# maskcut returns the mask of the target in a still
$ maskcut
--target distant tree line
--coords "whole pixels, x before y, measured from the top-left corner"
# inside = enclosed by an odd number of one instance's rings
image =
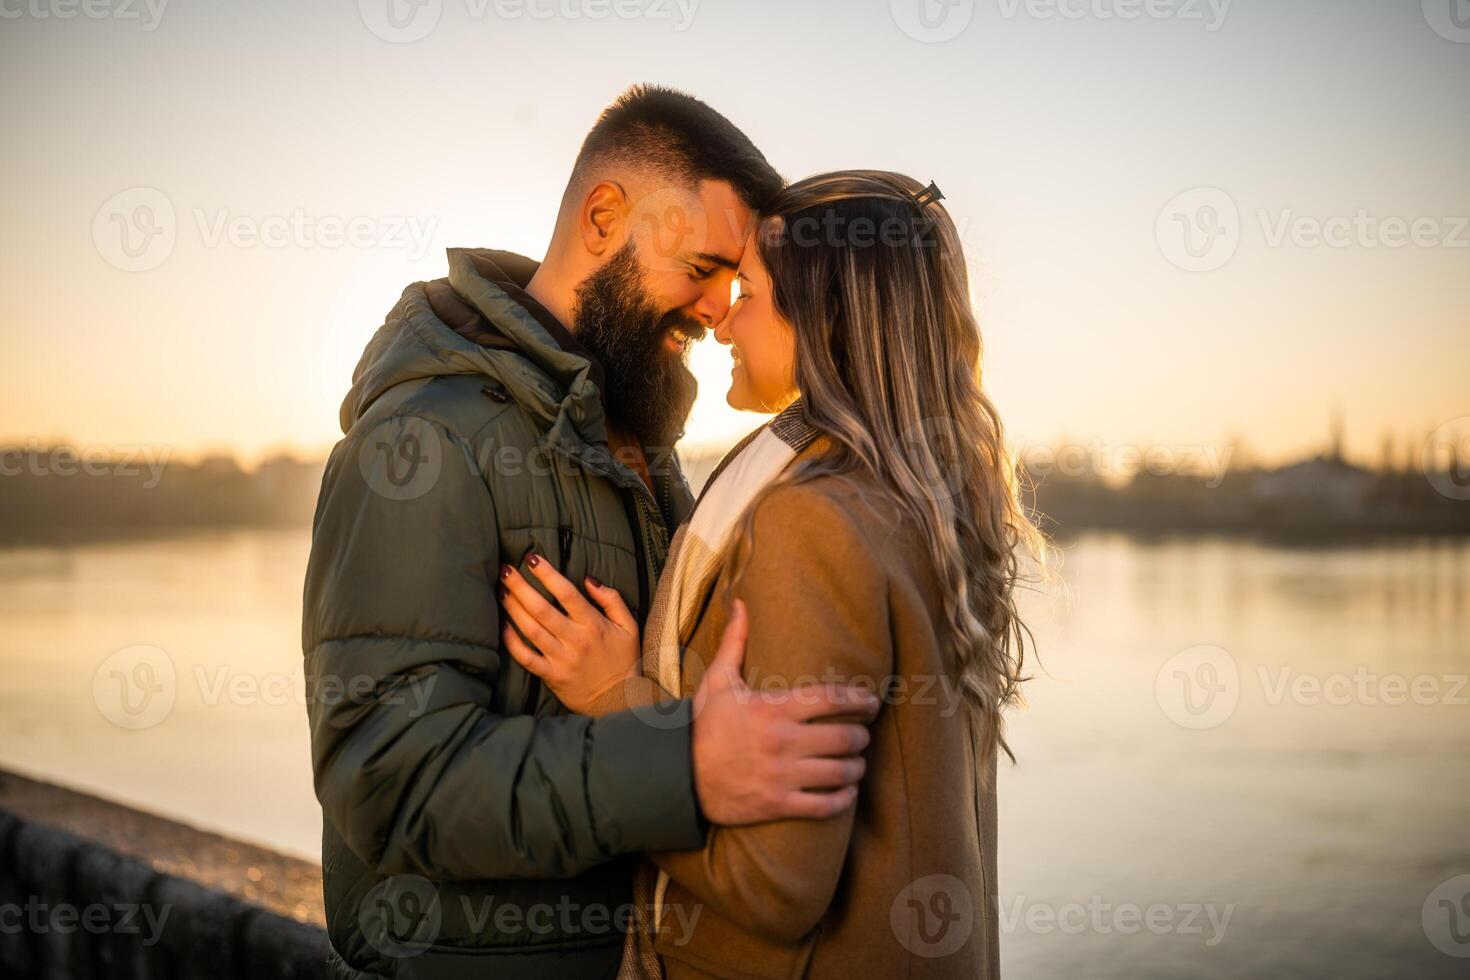
[[[1021,466],[1020,479],[1038,525],[1059,536],[1092,527],[1165,532],[1263,533],[1280,536],[1337,537],[1370,534],[1470,534],[1470,480],[1458,471],[1428,474],[1409,470],[1369,470],[1346,463],[1338,456],[1326,454],[1274,469],[1235,467],[1212,473],[1163,472],[1145,467],[1126,479],[1089,467]],[[310,525],[325,463],[278,455],[247,471],[232,457],[218,456],[191,463],[169,462],[144,453],[84,452],[69,448],[0,448],[0,543],[63,539],[80,539],[203,528],[294,527]],[[690,484],[698,491],[723,453],[716,448],[681,453]],[[945,492],[945,474],[936,474],[935,492]]]

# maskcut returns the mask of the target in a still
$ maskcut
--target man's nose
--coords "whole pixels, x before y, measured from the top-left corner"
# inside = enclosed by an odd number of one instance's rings
[[[705,290],[695,308],[694,313],[707,327],[711,327],[723,320],[730,309],[730,287],[727,282],[722,288],[717,286]]]

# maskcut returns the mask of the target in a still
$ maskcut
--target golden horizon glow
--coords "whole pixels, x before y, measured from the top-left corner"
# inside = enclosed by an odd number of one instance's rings
[[[444,27],[416,44],[386,45],[346,11],[303,5],[287,19],[221,6],[173,10],[148,34],[120,24],[21,18],[5,22],[0,77],[26,96],[6,105],[10,131],[27,134],[0,158],[0,238],[7,260],[0,272],[0,442],[167,447],[180,460],[222,450],[255,461],[282,448],[317,457],[339,438],[337,411],[362,348],[408,282],[444,275],[443,248],[466,244],[542,254],[576,148],[600,108],[630,80],[654,80],[689,90],[735,119],[788,177],[851,167],[882,167],[937,181],[968,249],[975,303],[986,339],[986,383],[1016,446],[1066,442],[1187,447],[1244,443],[1255,460],[1289,460],[1322,447],[1333,410],[1344,411],[1348,456],[1376,461],[1385,432],[1404,448],[1470,411],[1462,367],[1470,361],[1470,247],[1312,244],[1276,230],[1366,213],[1448,229],[1470,210],[1470,130],[1452,125],[1447,94],[1470,86],[1470,59],[1427,27],[1417,6],[1362,8],[1329,29],[1287,4],[1235,15],[1214,34],[1185,23],[998,20],[983,10],[963,37],[935,46],[902,35],[885,9],[844,13],[842,44],[814,63],[807,38],[831,31],[830,9],[787,3],[759,18],[710,4],[683,33],[634,21],[462,23],[446,4]],[[1239,249],[1217,269],[1190,272],[1162,252],[1157,227],[1171,200],[1193,188],[1221,188],[1240,211]],[[724,406],[729,355],[709,338],[691,352],[701,392],[685,437],[688,445],[729,443],[762,420]],[[161,215],[173,218],[165,258],[139,269],[115,236],[146,233]],[[645,54],[602,78],[566,77],[566,65],[605,63],[608,50]],[[768,71],[713,71],[710,52],[757,51]],[[485,86],[486,59],[522,84],[511,94]],[[1363,37],[1384,71],[1361,71]]]

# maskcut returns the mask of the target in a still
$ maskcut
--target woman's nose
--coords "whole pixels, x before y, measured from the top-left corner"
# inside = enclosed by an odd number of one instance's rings
[[[730,346],[733,342],[730,334],[729,325],[732,310],[725,315],[714,327],[713,334],[717,342],[723,345]]]

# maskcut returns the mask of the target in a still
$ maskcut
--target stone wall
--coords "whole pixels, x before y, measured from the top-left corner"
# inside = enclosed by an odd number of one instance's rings
[[[321,924],[320,873],[317,866],[99,799],[7,773],[0,773],[0,976],[41,980],[144,980],[260,978],[325,978],[328,944]]]

